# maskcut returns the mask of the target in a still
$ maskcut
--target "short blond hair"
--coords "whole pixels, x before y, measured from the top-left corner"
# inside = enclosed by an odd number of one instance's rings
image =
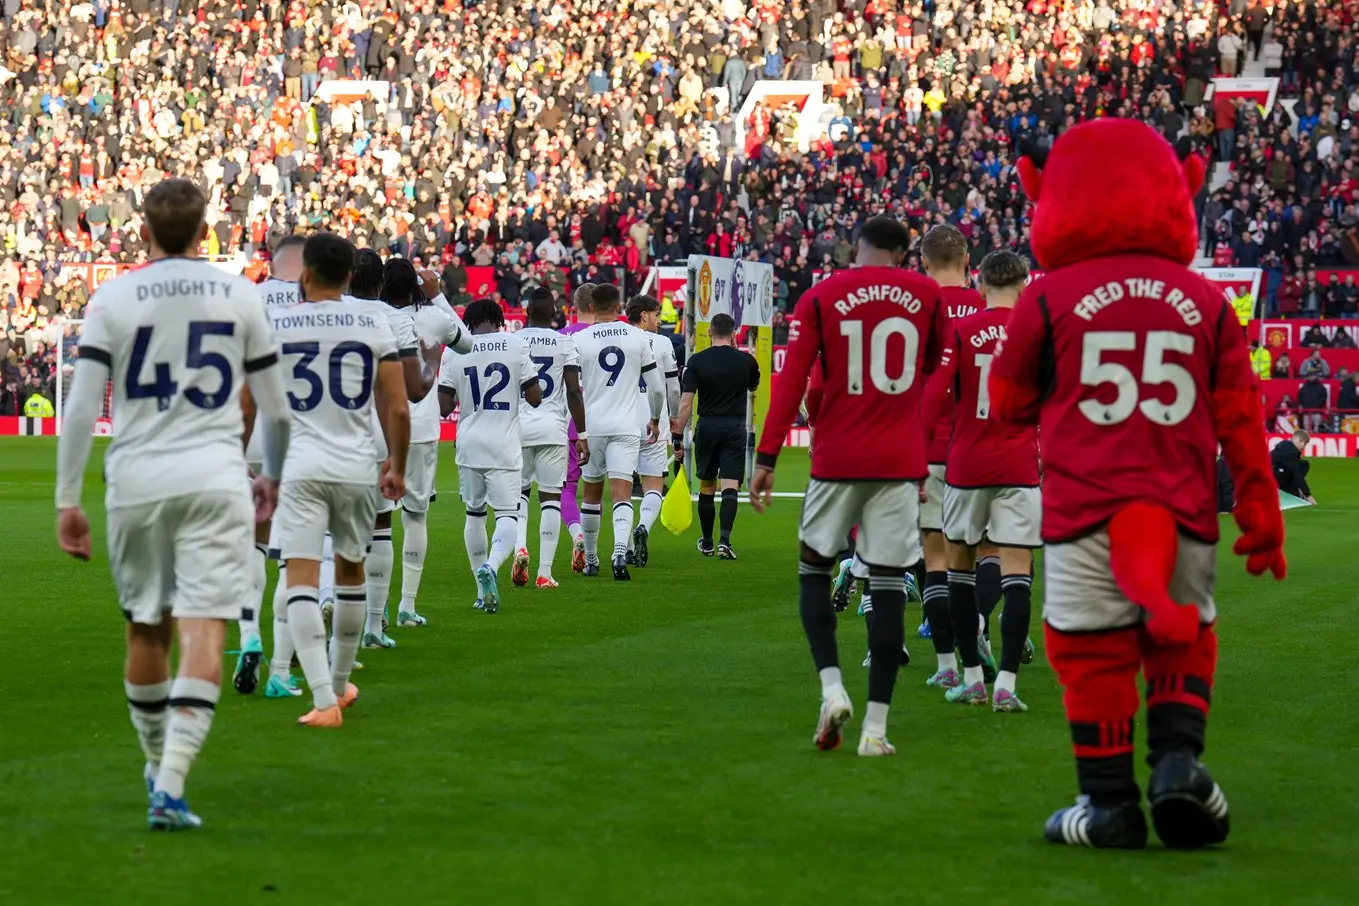
[[[933,267],[954,268],[965,267],[968,261],[969,251],[967,239],[957,227],[951,224],[939,224],[927,231],[921,243],[921,252],[927,263]]]
[[[572,298],[574,307],[579,311],[593,311],[593,294],[596,284],[587,282],[582,284],[575,289]]]

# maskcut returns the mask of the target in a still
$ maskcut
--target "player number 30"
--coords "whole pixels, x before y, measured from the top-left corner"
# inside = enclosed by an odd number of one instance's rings
[[[1130,331],[1090,332],[1084,335],[1081,365],[1081,384],[1091,387],[1114,386],[1117,394],[1110,404],[1093,398],[1082,400],[1077,408],[1095,425],[1113,425],[1125,422],[1138,408],[1152,423],[1168,426],[1178,425],[1189,416],[1196,402],[1196,385],[1193,377],[1184,366],[1164,360],[1167,352],[1193,355],[1195,343],[1193,336],[1169,331],[1153,331],[1146,334],[1140,379],[1125,365],[1104,360],[1105,353],[1114,352],[1134,352],[1137,347],[1138,335]],[[1152,396],[1143,399],[1142,387],[1169,384],[1175,393],[1168,404]]]
[[[894,317],[882,321],[873,328],[868,343],[869,377],[874,387],[883,394],[898,395],[907,391],[914,384],[919,346],[919,333],[914,324],[906,318]],[[864,387],[864,349],[863,322],[850,320],[840,322],[840,332],[848,341],[848,375],[847,392],[851,395],[862,395]],[[895,376],[889,375],[887,369],[887,347],[891,337],[902,337],[905,347],[900,373]]]

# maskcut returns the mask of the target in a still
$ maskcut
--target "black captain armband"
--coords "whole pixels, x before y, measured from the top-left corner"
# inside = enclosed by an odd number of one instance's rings
[[[100,363],[111,369],[112,367],[112,358],[110,354],[102,348],[90,346],[78,347],[78,356]]]
[[[245,362],[244,366],[247,373],[252,373],[272,367],[279,362],[279,357],[277,353],[272,352],[259,358]]]

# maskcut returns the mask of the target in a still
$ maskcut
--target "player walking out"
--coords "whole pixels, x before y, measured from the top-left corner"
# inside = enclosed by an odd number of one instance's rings
[[[264,593],[267,582],[266,566],[270,549],[271,519],[255,526],[255,555],[251,558],[249,600],[240,623],[240,652],[233,675],[233,686],[239,694],[252,694],[258,686],[264,654],[259,627]],[[294,304],[300,299],[299,279],[301,275],[303,236],[288,235],[281,238],[273,249],[270,262],[270,278],[261,283],[258,289],[267,309]],[[258,473],[262,466],[263,450],[261,434],[253,431],[255,412],[249,393],[244,392],[241,399],[247,403],[246,422],[248,436],[246,454],[247,464],[252,472]],[[281,678],[270,677],[265,690],[266,698],[292,697],[303,694],[288,670]],[[279,635],[279,626],[286,626],[286,618],[277,620],[277,611],[287,604],[280,598],[276,610],[275,635]],[[288,661],[290,666],[292,654],[289,640]],[[281,635],[288,635],[285,627]]]
[[[730,560],[736,559],[731,543],[731,535],[738,509],[740,484],[744,479],[747,436],[746,420],[748,397],[758,386],[760,378],[759,366],[753,356],[735,347],[735,321],[730,315],[717,314],[708,325],[712,346],[695,354],[686,364],[678,421],[680,427],[688,423],[697,393],[699,417],[694,436],[694,471],[700,482],[698,508],[701,532],[697,550],[704,555]],[[713,530],[716,513],[715,496],[720,486],[722,496],[719,537],[714,548]]]
[[[875,614],[870,626],[869,698],[858,750],[864,757],[895,754],[887,738],[887,715],[902,655],[905,571],[921,557],[918,529],[919,485],[928,473],[918,411],[921,392],[944,344],[945,316],[935,281],[899,268],[910,239],[904,226],[889,217],[874,217],[861,226],[855,268],[833,275],[803,294],[794,312],[801,325],[798,337],[789,345],[784,372],[776,383],[751,482],[751,500],[759,512],[771,504],[776,458],[804,396],[812,367],[822,368],[825,390],[818,412],[812,475],[805,497],[800,528],[799,609],[822,687],[822,702],[814,742],[820,750],[835,749],[854,710],[840,672],[830,585],[831,568],[851,528],[858,524],[857,555],[868,567]]]
[[[660,302],[651,296],[639,295],[628,302],[626,315],[630,324],[645,332],[665,382],[665,399],[660,419],[661,435],[651,443],[646,442],[646,424],[642,425],[641,435],[643,439],[636,468],[643,492],[639,523],[634,531],[627,554],[628,562],[643,568],[649,564],[649,533],[659,516],[663,500],[664,480],[669,460],[670,439],[679,423],[670,417],[679,407],[679,373],[673,344],[668,336],[659,334]],[[647,389],[643,383],[638,392],[645,394]]]
[[[69,392],[57,463],[58,540],[64,552],[88,561],[91,551],[89,523],[79,503],[96,419],[108,382],[112,379],[114,440],[105,457],[108,559],[128,628],[125,685],[131,718],[146,758],[145,776],[151,798],[146,820],[152,829],[198,828],[203,823],[184,802],[185,779],[210,730],[220,689],[226,621],[240,618],[250,581],[247,573],[254,523],[272,515],[289,439],[289,422],[277,349],[255,285],[193,257],[206,237],[205,197],[192,182],[172,178],[148,191],[143,210],[151,263],[101,285],[91,306]],[[260,405],[262,470],[253,483],[254,507],[245,480],[240,391],[248,380]],[[169,679],[170,650],[177,625],[180,649],[177,677]]]
[[[428,394],[411,406],[411,446],[406,477],[406,493],[401,502],[403,534],[401,597],[398,607],[397,626],[418,627],[426,624],[426,619],[416,611],[416,601],[428,547],[427,514],[434,488],[438,457],[440,422],[437,394]],[[472,342],[470,333],[439,291],[439,276],[431,271],[417,272],[412,264],[404,258],[391,258],[384,267],[384,298],[388,306],[411,317],[416,338],[422,346],[442,351],[445,345],[459,352],[469,351]]]
[[[1005,606],[1001,619],[1002,653],[992,708],[997,712],[1024,711],[1028,709],[1015,693],[1017,671],[1024,654],[1030,618],[1032,550],[1041,545],[1041,502],[1037,429],[1031,426],[1016,426],[992,419],[987,381],[995,351],[1005,337],[1006,323],[1029,274],[1026,262],[1012,251],[1000,250],[988,254],[981,264],[982,295],[989,308],[950,324],[948,345],[953,352],[930,383],[951,385],[955,401],[942,510],[944,534],[947,540],[949,610],[955,639],[965,667],[961,683],[943,684],[947,701],[983,705],[987,700],[979,646],[976,583],[977,549],[984,539],[997,548]],[[935,413],[926,411],[927,424]]]
[[[642,443],[636,428],[649,415],[647,442],[654,442],[658,434],[658,421],[664,400],[663,384],[647,333],[618,320],[620,293],[616,286],[605,284],[596,286],[591,298],[596,324],[574,335],[581,363],[587,420],[591,431],[589,460],[583,464],[584,502],[581,509],[586,559],[585,576],[599,575],[598,542],[604,481],[608,477],[613,510],[613,576],[623,582],[631,578],[626,562],[626,550],[633,533],[632,478]],[[645,383],[645,398],[636,389]]]
[[[586,563],[584,535],[577,498],[577,490],[581,475],[582,461],[572,451],[568,451],[567,474],[561,497],[561,518],[573,543],[572,568],[574,572],[583,572]],[[565,335],[571,335],[587,329],[595,323],[593,308],[593,294],[596,284],[584,283],[577,287],[572,296],[577,321],[559,332]],[[573,443],[577,438],[574,424],[568,424],[568,441]]]
[[[959,683],[955,651],[955,640],[950,618],[946,547],[943,534],[942,506],[947,458],[953,423],[951,388],[937,382],[926,387],[922,410],[934,413],[922,424],[928,445],[929,474],[925,483],[926,498],[921,505],[921,526],[925,568],[921,593],[924,610],[938,662],[936,673],[927,680],[928,684],[947,689]],[[984,304],[979,294],[968,286],[969,245],[966,238],[956,226],[943,224],[931,228],[922,239],[921,252],[926,272],[941,285],[945,313],[950,322],[983,310]],[[977,567],[978,597],[993,606],[1000,593],[998,565],[988,549]],[[990,657],[984,642],[978,642],[984,662]],[[953,351],[945,348],[942,358],[947,362]]]
[[[585,436],[585,402],[580,392],[580,359],[576,354],[576,342],[552,329],[552,318],[557,312],[557,302],[550,289],[540,286],[531,293],[524,309],[529,324],[517,334],[529,347],[529,359],[538,370],[538,384],[544,400],[536,407],[521,399],[519,405],[519,440],[524,449],[523,485],[519,491],[519,511],[513,568],[509,580],[519,586],[528,585],[528,522],[529,491],[538,484],[538,502],[541,512],[538,521],[538,588],[557,588],[557,580],[552,577],[552,560],[557,556],[557,540],[562,528],[561,495],[566,479],[567,462],[578,454],[588,460],[591,450]],[[567,441],[567,413],[577,438],[573,445]]]
[[[461,494],[466,507],[465,544],[478,589],[477,606],[492,614],[499,610],[497,571],[513,551],[517,533],[518,491],[523,470],[519,408],[520,396],[535,408],[543,398],[535,364],[529,360],[529,345],[515,333],[501,333],[505,318],[498,303],[483,298],[466,306],[465,321],[473,337],[472,349],[460,356],[446,355],[439,388],[441,411],[445,416],[459,406],[458,435],[456,454]],[[487,503],[496,514],[494,533],[488,551],[486,529]]]
[[[291,378],[289,392],[295,440],[284,468],[277,525],[281,556],[286,564],[288,628],[313,699],[313,710],[298,720],[304,725],[327,728],[343,725],[341,709],[352,706],[359,692],[349,681],[365,620],[365,558],[380,492],[389,501],[404,495],[410,426],[404,376],[384,305],[341,295],[354,267],[355,250],[348,241],[328,232],[310,236],[303,250],[302,302],[270,312]],[[332,539],[335,568],[334,643],[329,659],[318,589],[326,532]],[[379,468],[372,457],[374,409],[381,426],[388,456]]]

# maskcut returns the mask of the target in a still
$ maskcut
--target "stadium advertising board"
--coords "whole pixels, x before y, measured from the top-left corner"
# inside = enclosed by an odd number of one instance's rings
[[[1206,100],[1213,100],[1220,96],[1250,100],[1268,116],[1272,110],[1277,94],[1279,78],[1216,78],[1211,81],[1212,93]]]

